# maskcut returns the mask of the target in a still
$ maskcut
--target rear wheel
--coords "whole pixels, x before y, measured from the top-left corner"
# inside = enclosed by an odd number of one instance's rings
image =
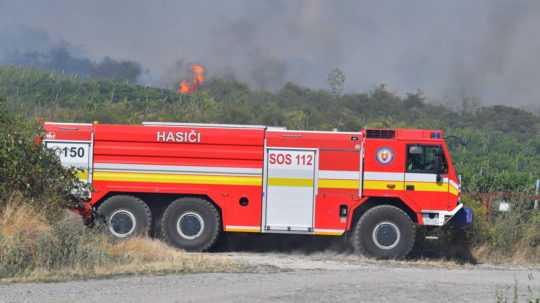
[[[107,227],[107,231],[114,237],[120,239],[128,238],[134,236],[147,236],[149,232],[151,224],[151,211],[144,201],[133,196],[125,195],[115,195],[104,201],[99,207],[97,211],[99,216],[103,218]]]
[[[372,257],[389,259],[396,258],[404,258],[411,250],[415,241],[415,224],[404,211],[394,206],[388,205],[381,205],[369,209],[357,222],[352,235],[352,243],[355,251],[367,256]]]
[[[221,223],[220,216],[214,205],[205,200],[197,198],[180,198],[171,203],[166,210],[162,218],[161,226],[164,239],[173,246],[190,251],[201,251],[208,250],[216,241],[219,235],[221,228]]]

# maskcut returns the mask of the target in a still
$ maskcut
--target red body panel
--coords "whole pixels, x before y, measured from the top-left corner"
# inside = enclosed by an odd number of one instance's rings
[[[47,122],[43,125],[46,132],[45,139],[52,140],[79,141],[87,141],[92,139],[93,128],[93,124],[61,123]]]

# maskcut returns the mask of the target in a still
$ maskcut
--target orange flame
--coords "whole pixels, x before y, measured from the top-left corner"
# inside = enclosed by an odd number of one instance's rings
[[[204,77],[205,69],[202,65],[197,64],[193,64],[195,65],[192,65],[191,69],[194,75],[193,78],[193,84],[197,86],[202,85],[205,80],[205,75]]]
[[[178,92],[178,93],[185,94],[189,94],[191,92],[191,88],[189,82],[185,80],[183,80],[179,83]]]
[[[194,64],[191,66],[191,70],[193,74],[192,81],[190,85],[189,81],[185,80],[180,81],[179,86],[177,92],[181,94],[188,94],[192,93],[197,90],[199,86],[203,84],[205,80],[205,67],[199,64]]]

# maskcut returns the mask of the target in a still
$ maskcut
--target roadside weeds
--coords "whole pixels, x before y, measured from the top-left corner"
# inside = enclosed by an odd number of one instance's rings
[[[247,270],[245,265],[227,258],[196,253],[188,253],[168,246],[161,241],[148,238],[135,238],[116,242],[97,229],[90,230],[84,226],[78,216],[71,214],[66,214],[63,219],[55,223],[50,223],[38,212],[17,198],[0,213],[0,283],[17,282],[46,282],[109,277],[121,275],[148,274],[196,273],[207,272],[238,272]]]

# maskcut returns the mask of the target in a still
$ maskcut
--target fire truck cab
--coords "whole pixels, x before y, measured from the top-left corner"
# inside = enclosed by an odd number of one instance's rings
[[[460,203],[460,183],[441,130],[395,129],[368,129],[356,132],[301,131],[267,126],[150,122],[139,125],[118,125],[45,122],[43,144],[57,154],[64,166],[78,168],[80,179],[94,189],[78,211],[89,221],[98,218],[103,219],[111,235],[118,238],[152,234],[163,237],[171,245],[190,251],[209,250],[222,232],[238,232],[348,236],[355,250],[365,255],[386,258],[406,257],[414,245],[416,225],[443,226],[454,217],[461,217],[460,222],[471,223],[473,214]]]

